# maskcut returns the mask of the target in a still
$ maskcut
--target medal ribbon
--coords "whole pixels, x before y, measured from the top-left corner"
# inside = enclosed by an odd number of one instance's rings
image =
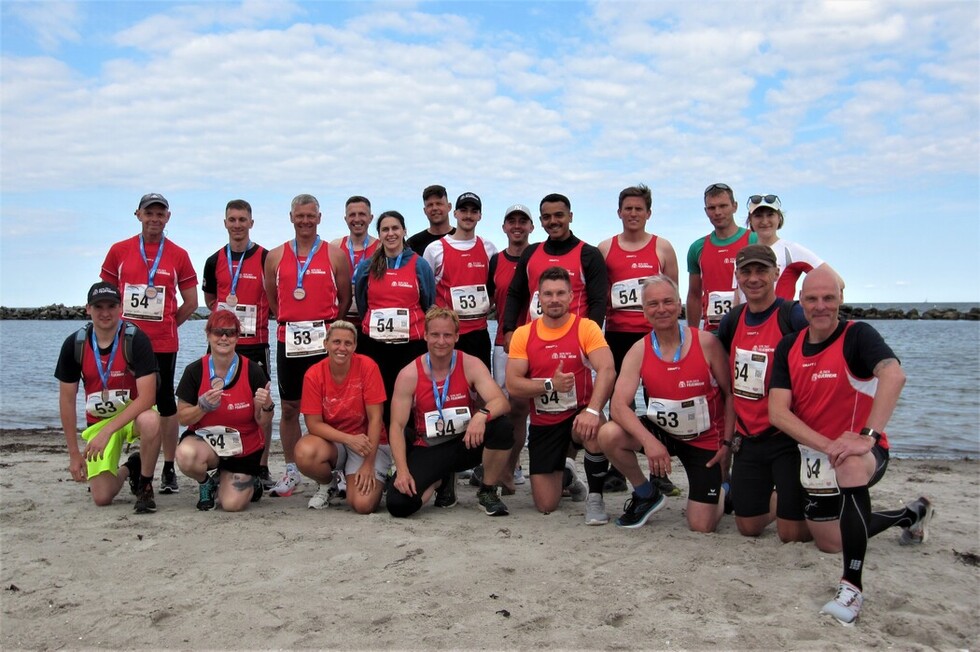
[[[674,357],[672,362],[676,363],[680,361],[680,360],[685,338],[684,333],[685,329],[679,324],[678,324],[680,343]],[[655,354],[659,359],[663,360],[660,346],[655,331],[651,331],[651,340],[653,349]]]
[[[297,275],[297,280],[296,289],[303,289],[303,278],[312,261],[314,256],[318,249],[321,243],[321,238],[317,235],[313,245],[304,264],[300,265],[299,258],[297,240],[294,238],[292,246],[296,259]]]
[[[155,275],[157,271],[161,261],[165,243],[165,238],[162,238],[154,261],[151,267],[148,271],[148,285],[155,287],[154,282]],[[139,245],[141,254],[144,260],[146,260],[146,253],[143,236],[141,233],[139,239]]]
[[[450,380],[456,364],[457,358],[457,351],[454,350],[452,354],[450,369],[443,384],[441,396],[437,383],[434,378],[431,362],[430,355],[426,353],[426,361],[429,371],[433,389],[433,395],[440,420],[444,420],[442,409],[448,396]]]
[[[232,276],[230,294],[235,296],[238,281],[244,262],[244,258],[251,246],[251,242],[249,240],[240,260],[239,265],[237,270],[233,270],[232,249],[231,251],[230,243],[226,245],[225,251],[229,273]]]
[[[94,327],[91,333],[91,343],[95,356],[96,367],[104,390],[108,391],[108,387],[112,365],[117,354],[119,342],[119,336],[124,324],[120,322],[119,327],[116,331],[111,348],[108,362],[106,367],[103,367],[102,358],[98,344]]]
[[[224,387],[228,386],[233,378],[238,365],[238,355],[236,354],[224,379]],[[217,376],[213,361],[213,357],[208,355],[209,375],[210,380],[213,381]]]
[[[404,247],[395,260],[394,264],[393,269],[399,269],[400,267],[402,258],[405,252]],[[389,263],[389,268],[393,268],[392,267]],[[388,258],[386,255],[386,261]],[[454,360],[455,361],[455,356]]]

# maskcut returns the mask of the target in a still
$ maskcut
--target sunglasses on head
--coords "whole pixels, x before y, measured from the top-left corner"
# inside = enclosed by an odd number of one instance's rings
[[[704,194],[707,195],[717,190],[724,191],[733,192],[731,188],[727,185],[723,183],[716,183],[709,186],[705,189]]]
[[[214,335],[219,338],[223,336],[232,337],[238,337],[239,333],[237,329],[233,328],[215,328],[210,331],[212,335]]]
[[[779,204],[780,200],[778,196],[771,194],[766,195],[753,195],[748,198],[749,204]]]

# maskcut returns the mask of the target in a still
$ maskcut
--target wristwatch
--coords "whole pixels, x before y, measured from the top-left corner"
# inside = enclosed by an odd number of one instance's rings
[[[550,378],[544,380],[544,387],[545,391],[550,392],[554,390],[554,385],[551,379]]]
[[[867,436],[872,437],[877,444],[881,438],[881,434],[873,429],[866,427],[861,430],[859,434],[862,436]]]

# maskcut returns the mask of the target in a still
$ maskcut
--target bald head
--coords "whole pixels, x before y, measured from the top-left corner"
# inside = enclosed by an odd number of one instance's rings
[[[818,267],[807,274],[803,283],[801,297],[806,296],[808,293],[825,296],[831,292],[836,293],[838,300],[842,300],[842,295],[843,285],[838,274],[832,270],[822,267]]]

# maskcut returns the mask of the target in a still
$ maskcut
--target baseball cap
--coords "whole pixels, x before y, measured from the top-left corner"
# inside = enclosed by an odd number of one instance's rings
[[[504,216],[505,221],[512,213],[521,213],[525,215],[530,219],[533,219],[530,211],[525,205],[521,204],[515,204],[506,209]]]
[[[466,204],[474,204],[478,210],[482,210],[482,202],[479,196],[471,192],[466,192],[458,196],[454,207],[457,209]]]
[[[139,208],[141,210],[152,204],[159,203],[169,210],[169,203],[165,197],[158,193],[147,193],[140,199]]]
[[[121,303],[121,296],[116,286],[108,282],[101,281],[96,283],[91,286],[88,292],[88,296],[87,305],[93,305],[102,301],[109,301],[117,304]]]
[[[739,269],[746,265],[753,263],[762,264],[769,267],[776,268],[777,262],[775,254],[768,245],[754,244],[745,247],[740,250],[736,257],[736,269]]]

